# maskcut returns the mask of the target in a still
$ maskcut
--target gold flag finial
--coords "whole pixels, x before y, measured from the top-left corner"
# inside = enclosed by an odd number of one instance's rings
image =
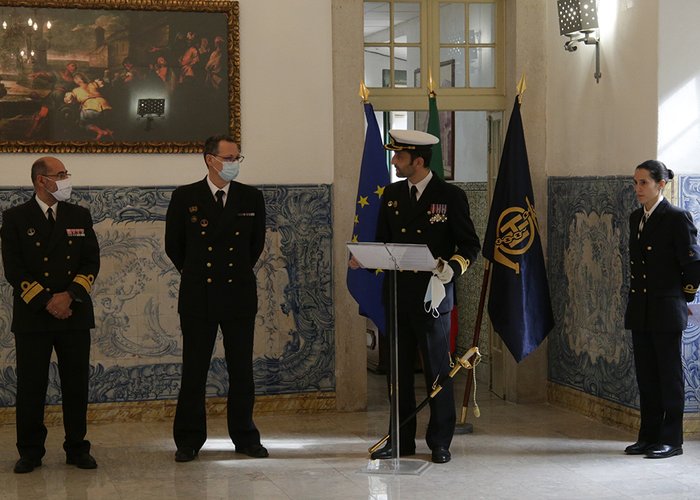
[[[360,88],[359,95],[362,99],[362,103],[367,103],[369,99],[369,91],[364,82],[363,80],[360,85]]]
[[[522,98],[525,91],[527,87],[526,84],[526,80],[525,73],[523,73],[516,88],[517,90],[518,100],[519,104],[522,104]]]
[[[428,68],[428,87],[429,95],[434,97],[435,93],[433,83],[432,73],[431,68]]]

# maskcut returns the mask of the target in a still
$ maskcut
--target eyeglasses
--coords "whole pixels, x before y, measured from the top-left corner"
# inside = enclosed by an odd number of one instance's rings
[[[212,155],[224,161],[236,161],[240,163],[242,163],[243,162],[245,157],[241,155],[234,157],[222,157],[218,155]]]
[[[47,177],[54,178],[54,177],[60,180],[64,180],[70,178],[72,174],[71,174],[67,172],[60,172],[56,174],[41,174],[42,176]]]

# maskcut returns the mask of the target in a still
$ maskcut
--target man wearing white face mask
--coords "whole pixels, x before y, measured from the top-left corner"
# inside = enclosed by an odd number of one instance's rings
[[[207,437],[205,400],[207,376],[218,329],[222,331],[229,382],[227,409],[228,432],[237,452],[256,458],[268,457],[268,451],[260,444],[260,435],[253,421],[254,389],[252,358],[255,317],[257,312],[257,285],[253,269],[263,250],[265,239],[265,207],[262,193],[255,188],[233,181],[237,176],[242,158],[237,144],[231,137],[222,135],[207,139],[204,148],[204,161],[208,172],[206,177],[198,182],[177,188],[173,193],[166,217],[165,250],[181,277],[178,306],[183,340],[182,378],[174,425],[174,439],[177,447],[175,462],[188,462],[196,458]]]
[[[90,453],[90,442],[85,440],[89,369],[90,329],[94,327],[94,315],[90,292],[100,266],[99,248],[89,210],[67,202],[71,193],[70,175],[61,161],[52,157],[43,157],[34,162],[30,173],[36,194],[27,202],[4,212],[0,232],[5,277],[14,289],[12,330],[15,336],[17,373],[16,421],[17,445],[20,457],[14,468],[15,473],[28,473],[40,465],[46,450],[44,446],[47,430],[43,423],[44,409],[51,354],[55,349],[58,361],[64,417],[66,463],[85,469],[94,469],[98,465]]]

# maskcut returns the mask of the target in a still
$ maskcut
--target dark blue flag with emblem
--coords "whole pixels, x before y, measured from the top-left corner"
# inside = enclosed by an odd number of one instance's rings
[[[518,97],[516,98],[505,141],[491,207],[482,253],[491,262],[492,272],[488,306],[488,313],[495,329],[518,363],[538,347],[553,327],[554,323],[548,283],[534,203],[534,198]]]
[[[364,105],[367,124],[366,134],[358,187],[352,242],[375,242],[380,204],[384,189],[390,182],[390,177],[386,159],[386,154],[381,136],[372,105],[366,102]],[[358,304],[361,315],[370,318],[378,328],[380,332],[386,332],[386,319],[382,299],[382,292],[384,273],[380,270],[359,269],[353,270],[348,267],[347,282],[349,291]]]

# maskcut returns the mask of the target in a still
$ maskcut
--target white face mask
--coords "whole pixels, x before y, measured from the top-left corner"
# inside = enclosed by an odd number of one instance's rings
[[[55,183],[58,189],[54,192],[50,194],[58,201],[66,201],[70,198],[72,191],[72,185],[70,179],[56,180]]]
[[[445,288],[444,285],[437,276],[433,275],[431,278],[427,288],[424,300],[424,307],[426,312],[431,314],[435,318],[439,317],[438,307],[446,296]]]

